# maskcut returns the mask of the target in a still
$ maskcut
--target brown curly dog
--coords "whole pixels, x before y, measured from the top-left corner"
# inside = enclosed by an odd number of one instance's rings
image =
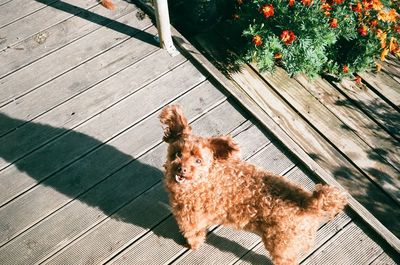
[[[332,217],[344,208],[347,203],[346,195],[335,188],[325,185],[317,184],[313,194],[293,184],[283,177],[273,174],[239,159],[239,148],[229,136],[225,136],[206,138],[193,135],[191,128],[179,106],[167,106],[162,111],[160,117],[161,123],[165,125],[163,140],[169,144],[167,158],[165,165],[165,186],[168,192],[173,213],[180,229],[191,249],[198,249],[205,239],[207,227],[217,224],[232,226],[237,229],[242,229],[256,233],[261,237],[275,264],[297,264],[300,254],[312,246],[317,229],[324,218]]]

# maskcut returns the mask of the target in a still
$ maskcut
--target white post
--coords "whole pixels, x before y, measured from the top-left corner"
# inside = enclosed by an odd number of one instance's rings
[[[179,53],[174,46],[171,34],[170,23],[169,17],[168,4],[167,0],[154,0],[156,20],[158,32],[158,38],[160,45],[161,48],[166,49],[171,56],[173,56]]]

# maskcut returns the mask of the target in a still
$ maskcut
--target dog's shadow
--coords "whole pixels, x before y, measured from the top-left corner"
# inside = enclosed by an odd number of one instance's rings
[[[163,144],[157,146],[137,159],[123,152],[88,135],[61,128],[57,128],[47,125],[15,119],[0,113],[0,127],[9,127],[18,124],[25,124],[14,131],[0,138],[0,146],[7,146],[7,148],[0,148],[0,158],[10,163],[13,161],[19,172],[23,172],[42,186],[49,186],[61,193],[100,210],[106,215],[129,224],[143,228],[139,234],[151,230],[158,236],[173,240],[177,244],[184,246],[186,242],[181,235],[168,207],[168,199],[162,184],[163,173],[161,170],[167,147]],[[19,149],[27,142],[21,140],[23,136],[30,137],[30,142],[34,144],[36,136],[40,138],[47,135],[63,135],[62,139],[49,144],[21,159],[14,161]],[[207,243],[223,251],[235,250],[235,255],[239,258],[249,250],[228,239],[221,239],[215,242],[215,236],[207,239]],[[83,146],[92,150],[92,152],[83,156],[77,154],[77,150],[84,152]],[[62,169],[54,175],[48,173],[57,169]],[[88,218],[88,213],[80,212],[83,218]],[[4,180],[1,175],[5,171],[0,171],[0,185]],[[170,223],[168,229],[164,229],[164,223]],[[73,157],[81,157],[72,163]],[[51,235],[51,230],[43,238]],[[11,201],[6,207],[13,206]],[[23,201],[23,195],[17,199]],[[167,222],[160,222],[165,218]],[[160,139],[162,134],[160,126]],[[64,222],[69,222],[67,217]],[[0,202],[1,206],[5,202]],[[61,210],[58,214],[62,214]]]

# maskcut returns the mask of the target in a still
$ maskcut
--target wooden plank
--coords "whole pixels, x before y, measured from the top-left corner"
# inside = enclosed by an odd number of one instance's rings
[[[4,0],[0,1],[0,5],[2,5],[0,11],[0,28],[1,28],[18,20],[19,19],[46,7],[47,7],[47,4],[52,4],[58,0],[50,0],[43,3],[37,1],[31,0],[18,0],[10,1],[6,4]]]
[[[171,242],[170,238],[177,239],[177,229],[166,231],[167,227],[171,227],[175,225],[174,220],[167,219],[154,229],[142,239],[130,246],[128,250],[118,257],[111,263],[121,264],[119,263],[134,264],[149,264],[150,260],[152,264],[163,264],[171,261],[180,255],[183,264],[196,264],[202,262],[198,255],[202,256],[209,252],[210,248],[214,251],[214,256],[227,254],[227,259],[232,259],[236,254],[221,252],[221,248],[226,251],[225,246],[230,250],[227,251],[234,251],[238,245],[239,242],[231,243],[232,238],[225,239],[220,236],[216,239],[213,235],[214,240],[207,240],[205,245],[195,252],[190,251],[181,256],[187,249],[182,246],[177,246],[177,242]],[[254,156],[250,157],[249,161],[255,163],[259,158],[259,156],[264,156],[270,152],[276,156],[271,155],[269,160],[262,165],[266,169],[280,173],[278,168],[283,168],[285,172],[289,167],[293,166],[293,162],[283,155],[278,151],[273,152],[278,148],[272,144],[269,144]],[[250,236],[246,242],[249,243],[256,240],[257,236],[248,233],[236,231],[231,233],[233,231],[226,228],[221,228],[222,235],[229,233],[229,236],[235,236],[235,239],[239,241]],[[279,158],[281,159],[278,166],[275,161]],[[190,258],[193,254],[196,263]],[[160,238],[158,233],[165,233]],[[186,257],[191,260],[186,262]],[[238,249],[243,251],[243,247]],[[157,240],[157,244],[153,243]],[[222,245],[220,241],[224,242]]]
[[[303,86],[288,77],[287,73],[283,69],[279,68],[273,74],[267,73],[262,74],[263,78],[272,86],[276,92],[280,95],[307,121],[312,124],[314,128],[339,150],[353,163],[359,167],[363,172],[374,183],[380,187],[400,205],[400,179],[397,177],[400,176],[400,172],[387,163],[375,152],[361,139],[353,132],[346,129],[346,125],[342,123],[339,119],[315,98],[305,90]]]
[[[20,19],[14,23],[8,24],[7,26],[0,28],[0,34],[1,38],[0,45],[0,51],[14,45],[19,42],[33,35],[74,15],[98,4],[95,0],[80,1],[78,0],[66,0],[62,1],[56,1],[48,6]],[[28,4],[41,5],[53,1],[51,0],[36,0],[28,2]],[[60,12],[61,10],[65,12]]]
[[[2,51],[0,51],[0,55],[2,59],[0,63],[0,78],[26,66],[35,61],[71,43],[97,29],[111,21],[117,19],[122,16],[134,11],[137,7],[133,5],[129,5],[124,8],[121,8],[121,2],[117,1],[117,10],[110,12],[101,5],[97,5],[89,10],[85,10],[80,13],[57,24],[45,30],[39,32],[33,36],[23,40],[9,48]],[[91,21],[97,21],[97,23],[89,22]]]
[[[14,1],[12,0],[0,0],[0,5],[3,5],[11,1]]]
[[[361,109],[374,119],[386,130],[394,137],[400,142],[400,130],[398,129],[400,126],[400,115],[399,111],[395,109],[376,94],[372,90],[365,87],[361,89],[352,82],[348,80],[344,80],[341,82],[332,82],[348,99],[343,102],[337,102],[343,106],[348,106],[350,107],[354,105]]]
[[[399,170],[400,170],[400,143],[390,135],[371,119],[360,110],[353,107],[344,107],[336,103],[346,101],[345,96],[340,93],[330,84],[321,78],[317,78],[311,82],[303,75],[299,75],[295,79],[320,102],[344,123],[342,126],[344,130],[353,131],[371,147],[371,150],[367,152],[370,157],[374,159],[381,159],[382,162],[387,163]]]
[[[199,83],[201,74],[196,78],[197,69],[187,63],[184,68],[178,70],[146,88],[141,90],[93,118],[88,123],[69,132],[47,147],[47,152],[36,154],[36,164],[41,164],[33,170],[32,165],[25,166],[18,164],[20,171],[25,172],[28,177],[37,181],[42,180],[41,184],[31,188],[28,192],[14,200],[0,209],[0,226],[6,227],[0,231],[0,240],[1,244],[18,234],[47,215],[65,204],[85,190],[101,180],[101,176],[105,176],[128,161],[126,156],[107,157],[107,148],[97,148],[106,143],[108,148],[111,144],[110,140],[106,141],[100,140],[106,137],[116,139],[111,142],[116,145],[121,138],[117,136],[145,118],[151,113],[158,110],[162,106],[190,90]],[[38,163],[37,161],[48,161],[57,164],[65,163],[65,157],[72,158],[78,161],[64,168],[49,178],[43,179],[49,173],[40,166],[48,163]],[[125,143],[119,143],[118,150],[127,153],[132,152],[133,145],[127,147]],[[136,152],[139,152],[147,147],[151,143],[139,141]],[[80,159],[83,154],[96,147],[95,151],[91,152]],[[101,165],[94,168],[93,164],[105,160]],[[136,112],[131,112],[134,105]],[[150,131],[145,135],[150,137]]]
[[[161,142],[162,131],[158,118],[159,112],[155,112],[149,119],[123,134],[113,143],[111,148],[104,147],[102,160],[97,161],[99,167],[112,155],[125,157],[129,160],[138,157],[136,160],[129,162],[129,164],[83,194],[48,218],[33,227],[28,231],[3,247],[0,252],[5,253],[1,260],[12,260],[14,264],[31,264],[41,261],[93,227],[112,215],[114,220],[123,220],[129,223],[129,230],[134,226],[140,227],[139,230],[151,228],[151,226],[147,228],[146,218],[142,219],[146,214],[146,205],[134,203],[136,208],[135,213],[144,213],[135,216],[125,210],[118,210],[146,190],[160,182],[162,175],[161,169],[165,155],[165,145],[152,149],[144,155],[139,157],[140,153],[139,143],[136,139],[140,137],[141,141],[154,146],[154,142]],[[189,106],[186,112],[188,119],[192,121],[226,98],[209,83],[196,88],[178,100],[179,103]],[[157,198],[166,199],[165,195],[154,194],[154,192],[160,193],[160,186],[144,201],[148,204],[159,203]],[[41,242],[31,249],[25,243],[29,241]],[[207,123],[207,119],[203,118],[194,123],[195,129],[197,124],[202,122]],[[152,128],[153,132],[143,135],[144,130]],[[16,259],[13,253],[25,253]],[[158,217],[160,214],[150,214],[150,217]],[[113,237],[112,229],[106,235]],[[207,115],[217,114],[217,110]],[[104,150],[108,152],[109,156],[105,156]],[[130,145],[124,149],[123,145]],[[164,216],[166,211],[161,210]],[[111,251],[107,247],[105,251]],[[233,118],[228,121],[233,122]]]
[[[272,109],[270,104],[263,103],[259,98],[251,89],[255,84],[257,78],[247,81],[234,73],[229,76],[229,79],[225,76],[192,45],[176,31],[172,31],[177,35],[177,44],[183,49],[191,52],[186,52],[186,55],[199,62],[199,65],[212,74],[215,79],[228,91],[233,95],[263,124],[297,157],[313,172],[319,176],[322,180],[332,185],[340,187],[345,184],[340,184],[332,176],[330,172],[335,172],[335,175],[341,177],[343,182],[347,182],[347,187],[353,187],[349,182],[358,183],[354,186],[368,188],[368,198],[362,194],[358,194],[358,198],[354,192],[349,198],[349,204],[370,226],[374,230],[386,240],[395,249],[400,253],[400,241],[392,232],[396,233],[396,226],[392,224],[393,216],[388,217],[386,213],[390,212],[398,217],[400,213],[396,212],[397,206],[394,206],[393,201],[380,191],[370,186],[354,167],[350,164],[338,153],[330,147],[326,143],[322,138],[311,130],[306,139],[293,139],[291,131],[297,129],[309,126],[296,118],[297,114],[286,105],[281,103],[274,93],[270,94],[271,102],[277,102],[274,104],[280,104]],[[211,47],[209,41],[207,46],[203,43],[203,48],[207,48],[208,53],[218,58],[218,50],[215,46]],[[314,143],[314,149],[302,149],[308,145],[303,143]],[[380,206],[370,204],[370,201],[373,196],[375,202],[381,201]],[[314,154],[320,153],[315,150],[321,150],[324,157],[318,157]],[[239,71],[249,71],[245,65]],[[277,112],[273,111],[277,108],[283,111]],[[330,159],[326,159],[329,152],[334,152],[329,155]],[[385,223],[391,230],[385,227],[381,222]],[[214,45],[218,44],[218,42],[210,42]],[[385,211],[381,206],[388,208]],[[205,39],[203,35],[201,38]]]
[[[327,243],[307,258],[302,264],[337,264],[367,264],[372,259],[378,255],[380,255],[383,251],[379,245],[370,238],[354,223],[350,223]]]
[[[400,262],[400,258],[398,256],[393,258],[388,255],[384,252],[378,257],[378,258],[373,261],[370,265],[398,265]]]
[[[1,139],[0,162],[3,167],[21,155],[20,151],[26,151],[39,149],[10,166],[0,172],[0,206],[14,197],[29,189],[83,154],[96,146],[96,142],[79,145],[74,144],[73,139],[50,143],[52,140],[66,133],[70,128],[81,132],[88,122],[93,124],[92,127],[96,127],[98,132],[92,132],[94,137],[105,142],[111,137],[117,128],[116,125],[104,124],[103,128],[98,117],[95,121],[89,120],[105,110],[131,95],[135,98],[146,96],[147,88],[157,94],[152,95],[155,99],[161,97],[158,92],[167,88],[159,82],[173,85],[174,76],[179,75],[179,71],[192,74],[193,82],[201,82],[205,78],[194,68],[186,68],[184,64],[172,71],[172,77],[165,76],[158,79],[170,70],[182,63],[185,59],[181,57],[171,58],[165,51],[149,57],[145,60],[126,69],[122,72],[56,108],[35,120],[35,123],[28,123],[12,133]],[[21,123],[24,121],[14,119],[0,113],[0,124],[12,124]],[[32,179],[27,171],[22,169],[28,169],[35,173],[36,178]],[[70,150],[60,156],[59,150]],[[38,163],[38,158],[48,163]],[[134,112],[131,117],[140,117]],[[71,136],[64,136],[60,139],[67,139]],[[37,123],[50,125],[38,126]],[[146,110],[140,110],[143,116]],[[121,78],[125,82],[120,82]],[[153,80],[158,80],[153,84]],[[145,91],[140,92],[141,88]]]
[[[135,241],[166,217],[170,212],[166,212],[168,202],[167,202],[164,190],[159,181],[148,193],[147,205],[133,201],[119,210],[97,227],[46,261],[46,264],[73,264],[89,262],[100,263],[118,253],[120,249]],[[143,186],[143,183],[149,183],[147,179],[160,181],[160,174],[154,177],[152,172],[143,176],[141,167],[130,164],[117,173],[117,179],[113,176],[114,180],[109,184],[101,184],[107,190],[116,185],[122,187],[119,193],[132,193],[131,187]],[[161,169],[163,164],[166,152],[166,144],[162,144],[139,159],[142,164],[148,166]],[[192,124],[195,131],[204,131],[200,127],[211,129],[206,124],[217,117],[219,113],[228,106],[225,102],[225,107],[220,106],[206,114]],[[219,130],[228,133],[223,129],[231,126],[226,126],[231,121],[228,117],[226,122],[220,123],[219,128],[213,128],[212,131]],[[129,185],[121,185],[115,183],[127,183],[125,182],[133,183]],[[160,192],[165,200],[158,200]],[[181,101],[182,106],[188,106],[185,102]],[[248,130],[240,134],[248,134]],[[130,194],[127,198],[134,198]],[[122,219],[126,222],[117,222]],[[137,199],[141,200],[143,194]],[[140,229],[134,229],[137,225]],[[105,192],[99,192],[100,195]],[[126,189],[130,191],[123,191]]]
[[[359,74],[365,82],[369,85],[372,90],[373,88],[375,93],[379,93],[379,96],[384,98],[385,101],[393,103],[399,110],[400,108],[400,83],[399,83],[389,75],[383,71],[378,73],[368,72],[361,73]]]
[[[130,36],[137,35],[141,31],[152,25],[150,19],[139,20],[134,13],[129,13],[108,25],[99,29],[71,44],[33,63],[28,67],[0,79],[0,104],[3,105],[33,90],[47,82],[68,71],[111,48],[116,46],[130,38]],[[55,61],[59,60],[63,58],[63,64],[54,64]],[[118,32],[115,27],[120,27]],[[148,39],[142,39],[143,42]]]
[[[155,60],[162,62],[161,58],[165,59],[165,64],[159,64],[158,68],[167,68],[175,59],[167,60],[169,59],[163,52],[158,52],[148,58],[145,58],[159,49],[155,46],[134,38],[133,38],[121,44],[70,71],[35,90],[30,93],[15,100],[1,109],[2,113],[16,119],[15,121],[22,120],[18,123],[1,124],[0,135],[4,135],[18,128],[20,129],[23,124],[32,120],[52,109],[64,103],[74,97],[89,89],[93,89],[93,86],[99,86],[101,82],[111,77],[115,79],[120,78],[115,76],[125,69],[137,63],[145,72],[145,67],[149,67],[147,62],[151,60],[153,64]],[[156,29],[152,27],[142,34],[151,34],[156,33]],[[156,67],[154,67],[154,72],[158,72]],[[182,60],[182,56],[177,58]]]
[[[289,160],[286,153],[275,145],[271,144],[253,156],[250,161],[254,164],[263,168],[276,174],[283,174],[295,165],[293,162]]]
[[[398,59],[394,56],[390,54],[386,59],[385,63],[383,64],[383,68],[386,70],[390,68],[391,69],[390,73],[392,74],[391,76],[395,78],[398,81],[400,78],[400,64],[399,59]]]
[[[198,251],[189,251],[172,263],[173,264],[230,264],[238,258],[245,254],[250,247],[260,238],[255,234],[241,230],[239,231],[232,228],[222,227],[219,229],[214,230],[211,234],[207,236],[207,241]]]

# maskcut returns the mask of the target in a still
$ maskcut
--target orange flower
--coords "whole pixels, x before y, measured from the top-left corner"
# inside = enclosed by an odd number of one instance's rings
[[[282,54],[280,53],[275,53],[274,56],[275,59],[278,60],[282,58]]]
[[[252,40],[253,44],[256,46],[261,46],[263,42],[262,39],[263,38],[259,35],[255,35]]]
[[[395,9],[390,9],[386,16],[387,21],[390,22],[394,22],[392,23],[396,22],[397,19],[399,15],[397,13]]]
[[[380,11],[379,11],[377,16],[378,20],[385,21],[386,19],[386,12],[382,10]]]
[[[289,6],[292,7],[294,6],[295,2],[295,0],[289,0],[288,3],[289,1]]]
[[[293,43],[293,42],[296,38],[296,37],[293,31],[289,30],[286,30],[282,31],[282,32],[280,36],[281,40],[287,45],[289,45]]]
[[[330,20],[329,23],[330,27],[333,28],[337,28],[338,26],[338,22],[336,18],[334,18]]]
[[[389,50],[390,49],[386,48],[382,51],[381,56],[381,60],[384,61],[385,61],[385,59],[389,52]]]
[[[238,5],[242,5],[243,4],[243,0],[236,0],[236,1]]]
[[[364,25],[363,25],[357,29],[357,31],[360,35],[361,36],[363,37],[367,36],[368,32],[368,27]]]
[[[349,71],[349,69],[347,65],[345,65],[347,64],[343,65],[342,71],[344,72],[342,73],[348,73]]]
[[[379,11],[383,8],[383,5],[380,0],[373,0],[373,4],[372,6],[374,10]]]
[[[365,10],[369,10],[373,8],[373,1],[371,0],[363,0],[362,3],[364,7]]]
[[[378,21],[377,20],[374,20],[370,21],[371,28],[372,27],[376,27],[378,25]]]
[[[379,29],[376,32],[376,37],[380,40],[381,48],[385,48],[386,46],[387,33],[382,31],[383,30]]]
[[[357,85],[361,85],[362,81],[362,78],[361,77],[357,75],[355,78],[355,82]]]
[[[397,25],[396,25],[394,29],[396,31],[394,32],[400,33],[400,24],[399,24]]]
[[[301,0],[301,3],[306,6],[310,6],[313,2],[313,0]]]
[[[330,11],[332,9],[331,5],[327,4],[329,3],[325,3],[323,4],[322,4],[321,8],[326,11]]]
[[[390,42],[389,47],[389,51],[394,54],[399,52],[400,51],[397,40],[393,37],[392,36]]]
[[[378,20],[380,20],[386,22],[393,22],[393,24],[397,20],[399,15],[397,13],[395,9],[391,9],[387,12],[386,12],[382,10],[378,12]]]
[[[345,1],[343,0],[334,0],[334,3],[339,4],[341,4]]]
[[[351,9],[355,12],[361,13],[362,11],[362,5],[359,1],[356,5],[351,5]]]
[[[260,8],[260,11],[265,17],[266,18],[270,17],[274,15],[274,8],[272,4],[266,4]]]

